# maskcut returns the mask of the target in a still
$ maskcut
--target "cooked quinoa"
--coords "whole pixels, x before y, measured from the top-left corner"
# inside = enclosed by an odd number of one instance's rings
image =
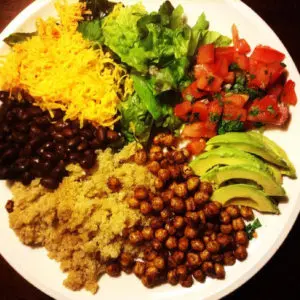
[[[128,159],[137,151],[137,145],[133,143],[125,147],[119,154],[113,154],[110,148],[98,153],[97,166],[89,175],[78,165],[68,165],[69,176],[65,178],[56,191],[50,191],[41,186],[38,179],[34,180],[29,187],[17,182],[13,184],[11,189],[13,194],[14,210],[10,215],[10,225],[24,244],[32,246],[44,246],[49,252],[49,257],[61,262],[61,269],[69,275],[64,282],[65,286],[73,290],[84,288],[94,293],[98,290],[98,279],[104,271],[106,262],[119,256],[122,250],[139,253],[139,247],[133,248],[122,236],[123,229],[145,221],[139,211],[129,208],[126,200],[133,195],[134,186],[141,185],[147,186],[151,189],[154,185],[154,178],[146,167],[137,165]],[[107,187],[107,181],[112,176],[118,177],[123,187],[118,193],[114,193]]]

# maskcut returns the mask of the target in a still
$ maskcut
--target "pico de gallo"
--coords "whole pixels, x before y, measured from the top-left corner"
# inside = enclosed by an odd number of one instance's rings
[[[287,73],[286,66],[283,62],[285,58],[284,54],[268,46],[258,45],[250,55],[251,49],[247,41],[239,36],[236,25],[232,25],[233,46],[225,47],[216,47],[212,44],[203,45],[199,47],[196,59],[196,64],[193,69],[194,80],[182,93],[183,101],[174,108],[174,114],[186,123],[181,133],[182,137],[190,140],[188,148],[192,154],[199,154],[205,149],[205,140],[219,134],[235,131],[242,131],[267,125],[278,126],[282,127],[287,123],[290,115],[289,110],[289,105],[296,105],[297,101],[295,90],[295,83],[291,80],[287,80]]]

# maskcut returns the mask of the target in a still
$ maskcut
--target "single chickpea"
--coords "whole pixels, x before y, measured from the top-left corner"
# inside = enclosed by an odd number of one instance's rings
[[[224,259],[223,257],[224,265],[226,265],[230,266],[235,264],[236,260],[236,259],[232,251],[228,251],[224,253]]]
[[[149,154],[149,160],[152,161],[160,161],[162,160],[164,156],[163,157],[163,152],[153,152]]]
[[[194,194],[194,199],[195,203],[199,205],[203,205],[205,203],[209,200],[209,195],[206,193],[199,191]]]
[[[150,203],[146,201],[141,201],[140,206],[140,211],[143,215],[147,215],[151,213],[152,209],[152,207]]]
[[[186,157],[184,156],[183,152],[179,150],[180,151],[174,151],[173,156],[174,161],[178,164],[184,163],[186,161]]]
[[[136,188],[135,186],[134,193],[134,197],[139,200],[144,200],[148,198],[148,191],[146,187],[142,186],[137,186]]]
[[[254,215],[253,210],[249,207],[242,206],[240,209],[240,213],[243,218],[248,221],[250,221],[254,219]]]
[[[183,227],[185,224],[184,218],[181,216],[175,216],[174,220],[173,221],[173,226],[177,229],[179,229],[183,228]]]
[[[178,246],[179,250],[183,251],[184,252],[188,249],[189,245],[189,240],[185,237],[181,237],[178,242]]]
[[[172,256],[174,260],[176,265],[179,265],[183,263],[185,256],[184,252],[180,251],[175,251],[172,255]]]
[[[206,249],[204,250],[199,253],[201,260],[202,261],[209,261],[211,257],[211,256],[210,252]]]
[[[217,242],[220,244],[221,248],[225,248],[226,247],[232,243],[232,237],[226,234],[220,233],[217,236]]]
[[[141,232],[139,231],[133,231],[135,232],[131,232],[129,235],[129,240],[131,244],[135,245],[142,242],[143,240],[143,236]]]
[[[184,231],[185,238],[186,236],[189,239],[195,239],[198,233],[197,229],[192,227],[188,225],[187,225]]]
[[[161,138],[161,141],[162,145],[167,146],[165,147],[170,147],[174,145],[175,143],[175,139],[171,134],[167,134]]]
[[[187,267],[184,265],[179,265],[176,270],[176,272],[178,276],[180,281],[181,281],[186,279],[188,274]]]
[[[150,149],[150,153],[153,153],[162,152],[162,148],[160,146],[156,145],[152,146]]]
[[[206,224],[206,219],[205,214],[203,210],[199,210],[198,212],[199,218],[201,222],[201,224]]]
[[[220,263],[224,262],[223,261],[224,255],[222,254],[213,254],[211,258],[213,262]]]
[[[185,164],[181,167],[181,172],[182,176],[184,179],[188,179],[190,177],[194,175],[194,173],[190,166],[189,166]],[[185,154],[184,156],[186,157]]]
[[[149,226],[147,226],[142,229],[142,234],[144,239],[150,241],[148,240],[152,240],[154,236],[154,232],[152,228]]]
[[[168,234],[172,236],[175,235],[176,231],[176,227],[175,229],[174,225],[172,225],[169,223],[168,222],[165,226],[165,228],[168,232]]]
[[[158,190],[164,189],[163,188],[165,183],[159,178],[155,178],[154,183],[155,188]]]
[[[204,261],[201,267],[202,271],[208,276],[213,276],[214,274],[214,267],[213,263],[209,261],[205,261],[205,263]]]
[[[206,246],[206,249],[211,253],[215,253],[219,252],[220,248],[220,244],[216,241],[209,241]]]
[[[158,229],[155,232],[155,238],[161,242],[163,242],[167,239],[168,235],[168,233],[166,229],[162,228]]]
[[[185,280],[180,280],[180,283],[182,287],[186,287],[187,288],[192,286],[193,284],[193,279],[191,275],[188,275]]]
[[[122,185],[119,179],[114,176],[110,176],[107,182],[107,184],[108,188],[113,192],[117,192],[121,190]]]
[[[203,283],[205,281],[206,277],[206,276],[203,272],[202,270],[198,269],[199,270],[195,270],[193,273],[193,276],[195,279],[196,280],[199,282]]]
[[[160,169],[158,172],[158,176],[161,180],[165,182],[169,180],[171,175],[170,176],[170,171],[167,169]]]
[[[197,176],[193,176],[189,178],[188,177],[187,183],[187,187],[188,191],[193,191],[197,190],[200,184],[200,181],[198,177]]]
[[[188,253],[187,254],[187,262],[189,266],[191,266],[195,267],[200,266],[201,262],[201,260],[198,254],[196,253],[190,252]]]
[[[174,179],[178,179],[180,177],[181,173],[180,167],[175,165],[170,165],[168,168],[168,169],[170,172],[171,177]]]
[[[177,274],[176,269],[174,269],[169,271],[168,270],[167,279],[168,283],[170,283],[172,285],[177,285],[179,281],[179,278]]]
[[[163,220],[167,220],[171,217],[172,213],[169,208],[164,208],[166,209],[161,210],[160,215]]]
[[[134,261],[132,255],[128,253],[124,252],[120,255],[120,259],[119,260],[122,267],[128,267],[132,265]]]
[[[165,269],[165,261],[163,257],[161,256],[156,257],[153,261],[154,265],[158,270],[162,270]]]
[[[230,234],[231,233],[233,229],[231,224],[227,224],[229,225],[221,225],[220,228],[221,233],[228,234]]]
[[[139,278],[144,275],[146,267],[145,263],[141,261],[136,261],[136,262],[133,269],[133,273]]]
[[[115,263],[111,263],[106,266],[106,272],[109,276],[113,277],[117,277],[120,276],[121,272],[121,268],[119,264]]]
[[[137,209],[140,207],[140,202],[135,198],[129,198],[128,200],[128,204],[130,208]]]
[[[154,267],[148,267],[145,272],[145,276],[146,276],[149,282],[153,282],[154,283],[157,279],[159,272],[157,268],[153,266]]]
[[[161,194],[161,198],[162,198],[164,202],[168,204],[173,197],[174,196],[174,192],[171,190],[165,190],[167,191],[163,191]]]
[[[226,211],[221,211],[220,214],[220,218],[219,218],[221,223],[224,224],[230,224],[231,220],[231,218],[228,212]]]
[[[159,171],[161,167],[159,163],[160,162],[154,161],[150,161],[152,162],[148,163],[147,167],[150,172],[155,175],[158,174]]]
[[[147,159],[147,154],[145,150],[139,150],[135,153],[134,158],[134,160],[136,164],[140,165],[144,165],[146,163]]]
[[[245,228],[245,224],[244,220],[240,217],[238,218],[237,218],[233,220],[232,221],[232,226],[235,231],[237,231],[244,230]]]
[[[183,212],[185,208],[185,204],[184,201],[177,197],[173,197],[171,200],[170,204],[171,208],[175,213],[179,213]]]
[[[237,231],[235,235],[235,242],[240,245],[248,246],[249,240],[246,232],[241,230],[242,231]]]
[[[211,195],[213,191],[212,185],[208,182],[201,182],[200,187],[200,191],[209,195]]]
[[[157,196],[153,198],[151,202],[153,210],[158,212],[162,211],[164,207],[164,203],[162,199],[159,197]]]
[[[242,261],[246,259],[248,255],[247,252],[246,247],[241,245],[239,246],[238,246],[234,252],[234,256],[239,260]]]
[[[172,236],[168,237],[168,238],[165,243],[166,247],[170,250],[176,249],[177,247],[177,241],[176,237]]]
[[[180,183],[175,186],[174,192],[177,196],[181,198],[185,198],[187,195],[188,194],[187,185],[186,183]]]
[[[159,217],[157,217],[153,216],[150,221],[150,225],[152,229],[157,229],[161,228],[164,224],[163,220]]]
[[[187,212],[188,211],[195,211],[196,209],[196,204],[193,198],[194,197],[188,197],[190,198],[186,199],[185,204]]]
[[[214,268],[214,269],[216,276],[217,279],[224,279],[225,277],[225,270],[223,265],[219,263],[215,263]]]
[[[169,165],[170,165],[168,159],[165,158],[160,161],[160,165],[162,169],[168,169]]]
[[[211,203],[206,204],[204,208],[204,211],[206,218],[211,218],[216,216],[220,213],[220,209],[219,208],[214,202],[209,202]]]
[[[240,215],[240,211],[238,207],[234,205],[229,205],[231,206],[226,207],[226,211],[230,216],[233,219],[238,218]]]
[[[155,239],[153,240],[152,240],[151,244],[154,250],[156,251],[160,251],[162,248],[162,244],[159,240]]]
[[[193,212],[189,211],[187,212],[186,212],[185,216],[185,220],[187,224],[191,225],[196,224],[199,220],[199,216],[197,212]]]
[[[203,242],[199,239],[195,239],[191,241],[191,247],[194,251],[198,251],[200,252],[204,250],[205,248],[205,246]]]

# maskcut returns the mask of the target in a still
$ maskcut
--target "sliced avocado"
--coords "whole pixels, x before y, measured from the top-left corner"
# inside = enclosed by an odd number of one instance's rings
[[[296,172],[295,168],[293,164],[289,159],[285,151],[277,144],[273,141],[269,139],[269,138],[255,131],[249,131],[248,134],[254,137],[258,140],[261,140],[264,145],[268,148],[285,162],[286,168],[286,169],[281,170],[281,173],[286,175],[292,178],[296,178]]]
[[[275,213],[278,214],[279,210],[277,206],[264,192],[260,190],[256,187],[252,185],[244,184],[233,184],[235,185],[230,185],[222,187],[213,192],[211,199],[215,201],[221,202],[223,206],[233,205],[231,204],[240,205],[251,207],[261,212]]]
[[[277,183],[281,185],[282,183],[282,174],[279,168],[273,165],[269,164],[267,164],[268,167],[270,171],[273,175],[273,176],[275,179]]]
[[[262,135],[258,133],[256,134],[249,134],[249,132],[232,132],[216,136],[210,139],[207,143],[210,149],[212,147],[210,146],[217,147],[226,145],[237,148],[244,151],[252,153],[270,162],[283,168],[288,168],[288,166],[284,159],[278,153],[273,151],[270,147],[266,146],[262,138],[258,138],[257,134]]]
[[[227,146],[221,146],[221,147],[205,152],[196,157],[190,164],[190,168],[191,167],[197,176],[202,176],[209,170],[217,165],[241,165],[248,164],[256,166],[262,170],[269,173],[273,176],[273,170],[268,167],[263,161],[253,155],[239,149]]]
[[[249,180],[255,182],[259,186],[261,186],[266,194],[272,196],[284,196],[285,192],[283,188],[276,182],[272,175],[271,175],[264,170],[252,165],[230,165],[232,166],[216,167],[204,174],[201,178],[202,181],[206,181],[210,182],[217,188],[223,183],[230,180],[236,179]]]

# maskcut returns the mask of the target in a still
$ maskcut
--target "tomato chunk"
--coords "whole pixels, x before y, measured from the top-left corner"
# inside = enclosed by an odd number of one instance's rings
[[[226,94],[223,100],[225,104],[231,104],[236,106],[237,107],[242,108],[248,100],[249,99],[249,95],[243,94]]]
[[[202,137],[206,138],[210,138],[216,135],[216,126],[215,124],[211,124],[207,122],[196,122],[194,123],[185,125],[184,130],[183,128],[182,135],[183,137],[192,138],[198,138]]]
[[[246,55],[237,53],[235,53],[234,56],[234,62],[238,65],[240,69],[247,71],[249,70],[249,59]]]
[[[220,58],[216,60],[215,67],[215,74],[223,78],[227,76],[229,71],[229,64],[226,58]]]
[[[221,87],[223,82],[223,79],[221,77],[215,76],[210,75],[207,79],[207,84],[205,88],[202,88],[206,91],[213,92],[217,92],[221,91]],[[198,86],[199,88],[199,83]]]
[[[216,58],[226,58],[229,64],[233,62],[234,55],[235,51],[234,47],[219,47],[215,48],[215,54]]]
[[[224,76],[224,81],[225,83],[229,83],[233,84],[235,80],[235,73],[233,72],[228,72],[228,74],[225,78]]]
[[[183,99],[186,101],[191,101],[195,99],[198,99],[204,96],[206,93],[202,91],[199,91],[197,87],[197,81],[194,81],[193,83],[188,86],[188,87],[183,90],[182,95]]]
[[[283,90],[282,96],[281,97],[281,101],[286,104],[296,105],[297,103],[297,96],[295,92],[295,84],[292,80],[288,80],[285,84]]]
[[[209,121],[212,123],[217,123],[220,119],[223,111],[223,107],[219,100],[214,100],[209,103],[209,110],[208,108],[209,116]]]
[[[197,155],[203,152],[206,146],[206,142],[205,140],[200,138],[199,140],[192,141],[187,145],[187,149],[191,155]]]
[[[197,62],[199,64],[207,64],[214,63],[215,55],[214,45],[212,44],[206,44],[208,45],[204,45],[200,46],[199,51],[198,49]]]
[[[195,114],[195,113],[199,114],[199,117],[198,117],[200,121],[206,121],[208,118],[208,105],[200,101],[198,101],[194,103],[192,109],[192,113]]]
[[[188,113],[190,113],[192,110],[192,106],[191,102],[187,101],[185,101],[181,103],[176,105],[174,109],[174,113],[177,117],[181,119],[186,120]]]
[[[284,54],[268,46],[264,46],[260,45],[256,47],[251,55],[251,59],[258,60],[256,61],[262,62],[268,64],[278,62],[280,63],[281,62],[284,60],[285,56]]]
[[[239,39],[237,45],[237,51],[241,54],[246,54],[250,52],[251,50],[251,49],[248,43],[245,39]]]
[[[236,120],[245,121],[247,118],[247,113],[246,109],[240,108],[234,105],[230,104],[225,104],[224,106],[223,115],[223,119],[226,120]]]
[[[232,34],[233,42],[235,50],[237,50],[238,46],[239,36],[237,27],[234,23],[232,26]]]
[[[273,95],[277,97],[278,100],[281,95],[283,90],[283,86],[280,84],[276,84],[278,85],[273,86],[268,90],[268,94],[271,95]]]

